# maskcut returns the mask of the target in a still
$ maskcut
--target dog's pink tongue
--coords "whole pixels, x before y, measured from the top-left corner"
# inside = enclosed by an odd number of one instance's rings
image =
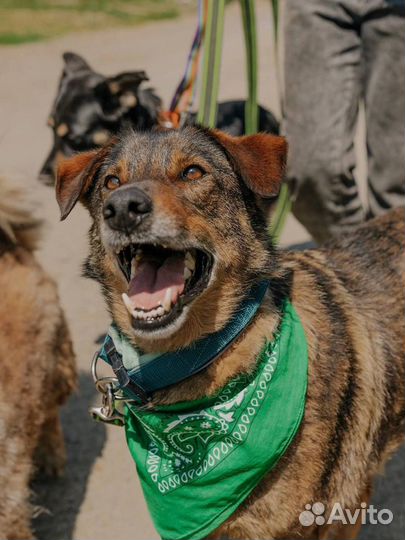
[[[161,266],[152,261],[141,261],[137,269],[136,274],[129,284],[128,295],[134,308],[146,310],[150,310],[164,305],[167,298],[167,292],[171,287],[171,303],[176,303],[178,296],[184,291],[184,257],[175,255],[167,258]]]

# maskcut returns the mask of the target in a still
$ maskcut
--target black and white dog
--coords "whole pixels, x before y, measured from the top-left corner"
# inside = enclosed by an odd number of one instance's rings
[[[95,72],[81,56],[71,52],[67,52],[63,54],[64,66],[56,97],[47,123],[53,130],[53,146],[40,171],[39,178],[44,184],[54,185],[54,173],[58,158],[67,157],[77,152],[84,151],[103,145],[113,135],[117,133],[125,126],[132,126],[136,129],[147,130],[159,124],[159,117],[162,107],[162,101],[151,88],[143,88],[142,83],[149,80],[145,71],[133,71],[120,73],[115,76],[108,77]],[[244,109],[244,100],[219,103],[217,127],[233,135],[241,135],[245,132]],[[259,107],[259,130],[279,134],[279,125],[272,113],[261,107]],[[191,114],[188,123],[193,123],[197,115]]]

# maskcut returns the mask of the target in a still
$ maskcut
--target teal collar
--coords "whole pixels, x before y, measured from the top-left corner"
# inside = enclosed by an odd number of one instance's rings
[[[146,403],[154,391],[162,389],[180,382],[203,370],[220,356],[237,338],[252,321],[262,303],[269,285],[268,281],[263,281],[252,286],[248,296],[242,303],[228,324],[221,330],[195,342],[189,347],[173,352],[154,355],[144,354],[133,346],[115,325],[111,326],[103,344],[99,356],[111,365],[118,379],[121,389],[129,398]]]

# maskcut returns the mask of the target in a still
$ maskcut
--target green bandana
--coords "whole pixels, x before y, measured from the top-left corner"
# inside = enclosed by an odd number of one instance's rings
[[[237,376],[214,397],[157,408],[150,412],[128,405],[126,415],[126,433],[129,449],[135,461],[146,500],[156,528],[162,538],[172,540],[198,540],[208,535],[227,520],[283,455],[296,434],[302,420],[305,404],[308,358],[305,334],[299,318],[291,304],[287,302],[281,326],[272,343],[266,343],[261,353],[254,374]]]

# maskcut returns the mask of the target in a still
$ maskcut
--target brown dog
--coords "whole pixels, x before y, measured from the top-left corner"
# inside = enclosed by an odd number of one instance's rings
[[[51,474],[58,474],[62,472],[65,459],[64,444],[59,417],[59,406],[64,403],[76,384],[76,373],[71,341],[64,316],[61,310],[55,284],[34,259],[33,250],[39,235],[39,224],[24,207],[19,191],[9,188],[0,178],[0,361],[1,365],[0,400],[0,539],[32,539],[31,524],[32,507],[29,502],[30,489],[29,482],[34,472],[39,469]]]
[[[86,265],[88,275],[101,283],[108,307],[116,324],[132,343],[148,352],[177,350],[222,328],[228,322],[253,283],[266,278],[270,281],[268,294],[255,319],[235,345],[200,374],[154,395],[154,403],[165,404],[215,395],[233,376],[253,370],[265,337],[271,340],[280,320],[283,300],[289,297],[299,315],[305,330],[309,353],[308,387],[305,414],[300,430],[284,456],[231,517],[213,533],[212,537],[249,538],[355,538],[358,525],[302,526],[297,518],[308,503],[322,501],[329,510],[335,502],[352,511],[367,501],[374,476],[403,440],[405,323],[404,319],[405,229],[403,210],[394,211],[360,228],[357,233],[322,250],[293,253],[276,252],[269,238],[265,217],[268,199],[278,195],[286,158],[286,140],[265,134],[234,138],[217,131],[189,128],[183,130],[124,135],[99,151],[78,155],[60,164],[56,194],[64,219],[79,199],[89,209],[93,222],[90,233],[91,252]],[[126,293],[125,306],[120,295]]]

